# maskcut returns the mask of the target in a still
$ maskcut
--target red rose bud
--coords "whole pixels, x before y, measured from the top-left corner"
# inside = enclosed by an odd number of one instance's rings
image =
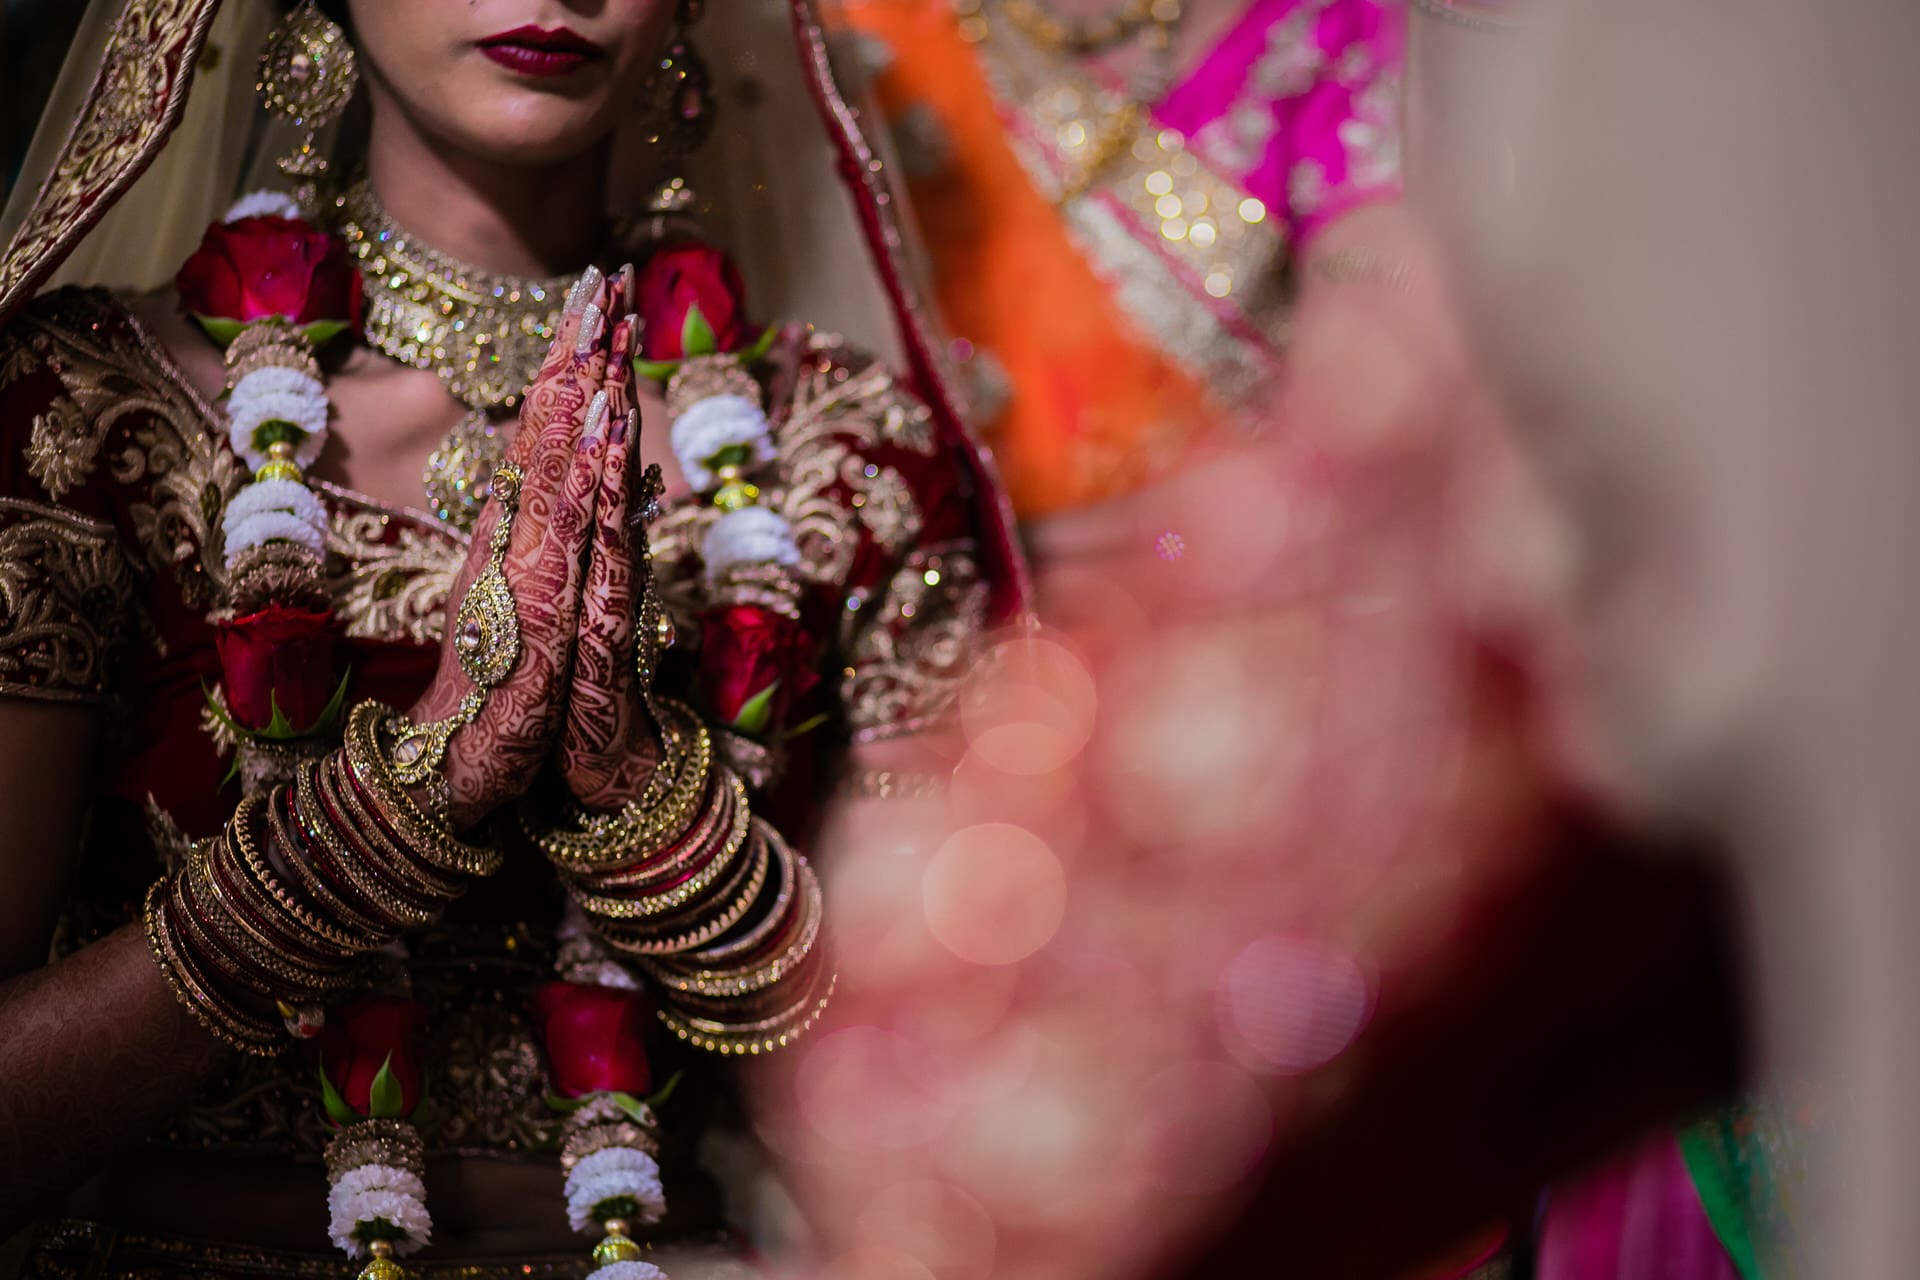
[[[556,981],[543,986],[535,997],[535,1009],[541,1021],[554,1092],[569,1098],[602,1092],[621,1092],[636,1098],[646,1097],[653,1085],[644,1039],[651,1017],[650,1001],[643,991]]]
[[[736,605],[710,611],[702,617],[701,684],[707,707],[718,721],[755,736],[784,724],[789,708],[819,680],[812,662],[812,648],[799,622],[782,614],[753,605]]]
[[[344,242],[301,221],[274,217],[258,217],[210,225],[198,249],[181,268],[175,282],[183,311],[196,317],[245,323],[279,316],[298,328],[328,322],[357,329],[363,312],[363,283]]]
[[[276,706],[286,726],[296,735],[313,729],[325,714],[339,683],[334,667],[335,628],[330,613],[275,606],[216,626],[215,642],[220,661],[228,714],[244,729],[265,731],[272,722]]]
[[[641,355],[649,361],[675,361],[696,355],[734,352],[748,346],[752,328],[746,321],[744,287],[738,267],[725,253],[699,242],[679,242],[656,251],[636,276],[637,313],[645,323]],[[698,318],[691,327],[696,349],[688,350],[689,318],[697,308]]]
[[[422,1085],[419,1032],[426,1008],[419,1002],[382,997],[363,997],[331,1012],[317,1041],[324,1078],[331,1092],[327,1100],[330,1116],[338,1123],[350,1123],[353,1117],[406,1118],[419,1103]],[[338,1104],[342,1104],[353,1116],[339,1115]]]

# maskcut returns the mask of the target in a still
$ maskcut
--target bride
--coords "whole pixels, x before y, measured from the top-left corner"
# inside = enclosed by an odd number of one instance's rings
[[[876,802],[936,785],[916,735],[945,712],[980,629],[1024,612],[1024,576],[986,456],[971,445],[906,279],[885,167],[838,86],[810,0],[642,0],[94,1],[8,213],[0,290],[0,916],[0,1238],[33,1222],[24,1275],[397,1275],[738,1275],[744,1250],[699,1144],[730,1118],[725,1058],[775,1053],[811,1028],[834,987],[806,840],[830,793]]]

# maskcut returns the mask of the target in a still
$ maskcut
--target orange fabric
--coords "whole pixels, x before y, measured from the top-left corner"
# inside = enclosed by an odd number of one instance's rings
[[[891,116],[915,106],[935,114],[951,143],[951,159],[937,175],[910,182],[918,219],[934,260],[936,299],[948,328],[1000,362],[1011,380],[1013,396],[1004,414],[981,425],[995,449],[1017,511],[1023,518],[1079,507],[1135,489],[1202,425],[1221,416],[1206,391],[1128,322],[1070,236],[1059,214],[1034,187],[1009,143],[982,67],[947,5],[918,0],[869,0],[846,7],[854,27],[889,44],[896,59],[878,86],[882,108]]]

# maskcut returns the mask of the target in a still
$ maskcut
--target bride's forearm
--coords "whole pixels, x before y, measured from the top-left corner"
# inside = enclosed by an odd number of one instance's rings
[[[173,996],[148,950],[141,928],[135,923],[58,962],[0,984],[0,1238],[7,1237],[104,1164],[110,1156],[174,1117],[189,1103],[198,1086],[225,1061],[228,1051],[203,1031]]]

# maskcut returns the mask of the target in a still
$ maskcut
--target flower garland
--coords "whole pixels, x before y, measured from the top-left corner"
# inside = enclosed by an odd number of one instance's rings
[[[328,514],[304,478],[326,443],[331,408],[315,353],[341,334],[357,329],[364,305],[364,287],[341,242],[305,222],[289,196],[258,191],[241,199],[208,231],[175,280],[182,308],[225,353],[228,442],[252,472],[252,481],[228,502],[222,521],[227,597],[213,615],[224,697],[207,694],[211,712],[236,739],[235,769],[247,794],[261,794],[288,778],[298,761],[325,742],[346,687],[334,681],[332,610],[323,575]]]
[[[569,904],[557,966],[562,978],[541,988],[535,997],[554,1090],[549,1104],[568,1114],[561,1158],[570,1227],[578,1233],[603,1233],[594,1250],[595,1280],[666,1280],[663,1270],[644,1260],[644,1249],[631,1236],[634,1224],[651,1225],[665,1217],[666,1199],[657,1158],[659,1127],[652,1109],[673,1087],[643,1100],[653,1083],[643,1035],[653,1019],[650,999],[629,973],[598,946],[577,906]]]
[[[707,711],[726,732],[719,740],[735,769],[759,787],[778,773],[777,746],[747,741],[780,732],[787,708],[814,682],[799,615],[800,588],[793,570],[802,558],[788,519],[762,503],[758,476],[778,459],[762,386],[751,370],[768,352],[778,331],[770,326],[750,342],[739,273],[726,254],[690,241],[667,247],[651,258],[637,290],[647,329],[639,371],[664,384],[672,450],[689,485],[718,511],[702,538],[700,550],[711,606],[702,617],[702,675]]]
[[[431,1241],[432,1222],[425,1200],[423,1143],[408,1121],[420,1098],[419,1032],[425,1009],[415,1001],[388,997],[364,997],[333,1013],[317,1042],[323,1105],[337,1132],[326,1148],[330,1240],[352,1260],[368,1259],[360,1280],[402,1280],[406,1273],[394,1259],[416,1253]]]

